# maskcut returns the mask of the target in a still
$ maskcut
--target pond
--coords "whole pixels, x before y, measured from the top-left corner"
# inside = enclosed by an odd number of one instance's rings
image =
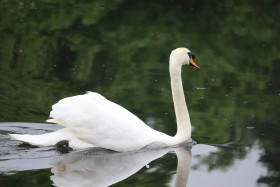
[[[46,0],[42,1],[11,0],[1,2],[0,25],[0,186],[140,186],[280,186],[280,119],[279,115],[280,97],[280,36],[279,13],[280,3],[272,0],[264,1],[212,1],[207,2],[194,0],[186,1],[126,1],[122,0],[106,1],[99,0],[82,2],[74,0],[70,1],[63,0],[56,2]],[[183,67],[182,74],[184,90],[192,125],[192,137],[198,144],[162,149],[146,149],[125,153],[118,153],[100,149],[86,150],[79,152],[62,153],[51,147],[36,147],[24,145],[17,141],[10,140],[8,133],[19,133],[40,134],[57,130],[60,126],[46,123],[52,105],[63,98],[91,91],[98,92],[110,100],[128,109],[152,128],[173,136],[176,132],[176,119],[173,105],[168,67],[169,55],[172,50],[182,46],[190,49],[196,56],[195,61],[201,70],[197,71],[189,67]]]

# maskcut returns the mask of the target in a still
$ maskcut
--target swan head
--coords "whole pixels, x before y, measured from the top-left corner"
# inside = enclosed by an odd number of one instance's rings
[[[194,61],[195,56],[189,49],[181,47],[173,50],[170,55],[170,63],[172,63],[172,65],[176,65],[175,64],[180,66],[184,65],[188,65],[194,68],[194,69],[199,70],[200,68],[198,67]]]

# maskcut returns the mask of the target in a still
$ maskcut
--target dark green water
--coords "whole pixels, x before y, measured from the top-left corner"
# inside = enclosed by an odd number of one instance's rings
[[[184,67],[182,73],[186,98],[193,128],[193,139],[199,143],[191,148],[191,167],[187,186],[280,186],[280,163],[279,159],[280,149],[280,77],[280,23],[280,2],[275,0],[259,1],[248,0],[242,1],[229,0],[225,2],[193,0],[189,1],[125,1],[121,0],[109,1],[48,1],[31,1],[5,0],[0,2],[0,122],[0,186],[53,186],[52,160],[60,155],[51,148],[33,148],[20,146],[18,142],[10,141],[6,134],[10,132],[30,132],[35,134],[55,130],[50,127],[40,126],[48,117],[52,105],[62,98],[91,91],[97,92],[130,110],[150,126],[173,136],[176,132],[175,117],[171,94],[168,67],[168,60],[171,49],[183,46],[188,48],[197,55],[195,60],[202,70],[195,72],[192,68]],[[177,157],[174,149],[154,160],[146,167],[116,183],[112,186],[174,186],[177,171]],[[10,122],[20,122],[16,129]],[[90,170],[85,176],[91,177]],[[77,184],[72,186],[82,186],[81,182]],[[71,176],[67,181],[71,184]],[[31,124],[22,122],[35,122]]]

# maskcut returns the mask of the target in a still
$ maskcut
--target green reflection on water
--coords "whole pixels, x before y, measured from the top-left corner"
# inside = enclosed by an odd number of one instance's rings
[[[52,182],[49,177],[50,177],[51,173],[49,169],[44,169],[40,170],[34,170],[17,172],[16,174],[3,177],[3,179],[1,179],[1,174],[0,177],[0,182],[1,186],[12,186],[16,187],[21,186],[21,187],[26,186],[40,186],[45,187],[52,186]]]
[[[220,163],[220,167],[230,167],[234,160],[246,157],[247,149],[256,143],[265,150],[259,159],[271,170],[276,171],[261,178],[260,182],[272,185],[280,184],[280,171],[278,157],[280,140],[278,135],[280,130],[279,120],[280,88],[279,72],[280,68],[280,46],[279,29],[279,1],[229,1],[225,2],[177,1],[136,2],[122,1],[91,1],[83,2],[62,0],[56,3],[47,0],[39,2],[21,1],[1,1],[0,26],[1,49],[0,54],[0,121],[12,121],[43,122],[48,116],[52,104],[64,97],[83,93],[88,90],[99,92],[111,100],[129,109],[149,125],[172,136],[176,132],[175,119],[169,81],[168,66],[168,58],[171,50],[180,46],[186,46],[196,54],[196,61],[202,71],[196,72],[186,66],[183,71],[184,88],[194,130],[193,136],[199,143],[216,144],[228,144],[240,151],[228,153],[226,161]],[[242,155],[236,154],[242,151]]]

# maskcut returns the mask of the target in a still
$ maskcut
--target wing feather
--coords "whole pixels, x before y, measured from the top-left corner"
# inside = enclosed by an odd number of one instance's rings
[[[151,132],[156,132],[148,126],[136,116],[124,108],[108,100],[104,97],[97,93],[89,92],[87,94],[70,97],[61,100],[53,106],[50,115],[52,122],[58,122],[68,128],[81,140],[98,146],[114,150],[119,150],[136,149],[144,146],[152,140],[148,138],[152,136]]]

